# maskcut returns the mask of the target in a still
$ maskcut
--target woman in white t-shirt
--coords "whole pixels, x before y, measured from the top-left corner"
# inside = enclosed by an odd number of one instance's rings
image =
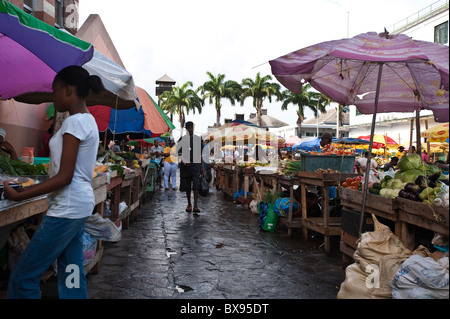
[[[56,259],[57,265],[59,298],[87,299],[87,290],[84,269],[83,241],[84,227],[87,218],[92,214],[95,204],[94,192],[91,186],[99,142],[98,129],[95,120],[86,107],[86,100],[91,88],[97,94],[104,89],[101,79],[97,76],[91,76],[84,68],[77,66],[69,66],[58,72],[53,82],[54,104],[56,110],[60,112],[69,112],[69,117],[63,122],[61,127],[50,140],[50,178],[44,182],[25,188],[20,192],[8,186],[8,182],[4,181],[4,190],[6,198],[16,201],[20,201],[48,193],[49,209],[9,278],[7,298],[40,298],[40,276]]]

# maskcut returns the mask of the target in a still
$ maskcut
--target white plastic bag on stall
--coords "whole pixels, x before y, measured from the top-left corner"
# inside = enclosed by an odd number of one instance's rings
[[[391,282],[392,295],[394,299],[449,299],[449,257],[442,258],[437,261],[429,257],[422,257],[418,255],[411,255],[402,265],[395,275]]]
[[[91,235],[99,240],[115,242],[119,241],[122,237],[121,231],[122,225],[121,223],[119,228],[108,218],[104,218],[99,214],[97,213],[92,215],[87,219],[85,227],[85,232]]]

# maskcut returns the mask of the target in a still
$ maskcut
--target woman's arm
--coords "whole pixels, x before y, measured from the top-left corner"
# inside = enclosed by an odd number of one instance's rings
[[[22,201],[34,197],[42,195],[56,191],[70,184],[73,178],[80,140],[70,134],[64,134],[63,139],[63,145],[60,168],[57,174],[51,178],[41,183],[24,188],[22,191],[18,192],[8,185],[8,181],[4,181],[4,190],[6,198],[16,201]]]

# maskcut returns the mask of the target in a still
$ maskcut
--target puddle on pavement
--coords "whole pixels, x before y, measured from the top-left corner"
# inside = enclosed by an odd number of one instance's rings
[[[194,290],[194,289],[188,286],[182,285],[176,285],[175,289],[176,288],[179,294],[180,293],[191,291]]]
[[[177,252],[172,251],[169,249],[167,249],[166,252],[166,256],[169,258],[173,255],[177,254]]]

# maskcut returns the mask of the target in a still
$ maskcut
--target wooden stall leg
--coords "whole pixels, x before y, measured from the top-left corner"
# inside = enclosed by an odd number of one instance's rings
[[[325,232],[324,237],[324,245],[325,251],[327,255],[329,254],[331,250],[330,239],[330,235],[327,235],[329,226],[329,216],[330,212],[329,203],[329,195],[328,186],[323,186],[321,191],[323,196],[323,204],[322,208],[323,214],[323,219]]]
[[[290,225],[292,224],[293,212],[293,187],[294,186],[290,185],[290,201],[289,210],[288,221],[288,225]],[[292,228],[288,226],[288,236],[291,236],[292,232]]]
[[[302,183],[300,184],[301,190],[301,203],[302,209],[302,230],[304,239],[307,240],[308,238],[308,231],[306,226],[305,228],[307,216],[307,211],[306,192],[306,187],[304,183]]]
[[[402,224],[402,235],[401,240],[405,247],[412,251],[414,250],[415,242],[415,226],[404,222]]]

